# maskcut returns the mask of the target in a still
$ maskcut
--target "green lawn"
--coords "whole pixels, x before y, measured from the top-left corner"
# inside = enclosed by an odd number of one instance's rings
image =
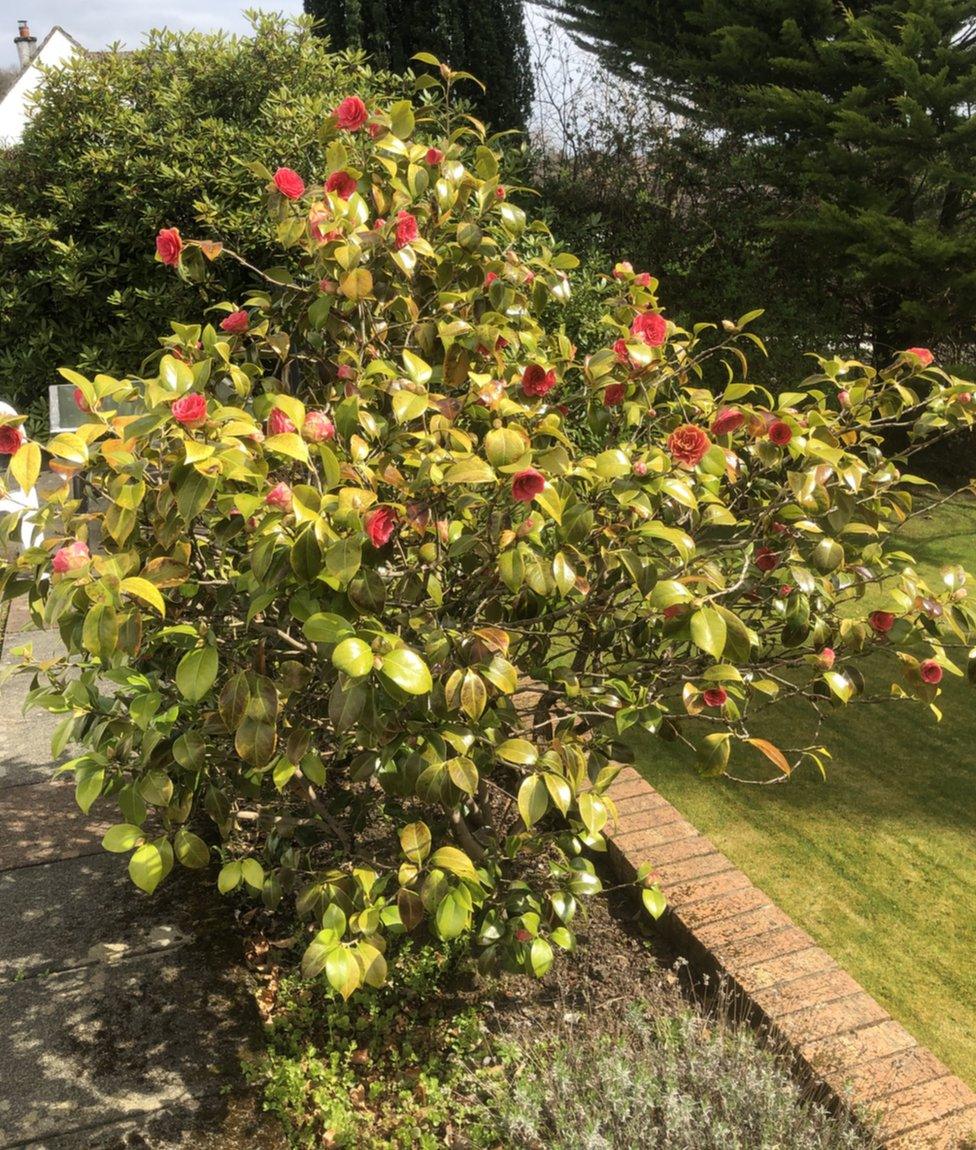
[[[702,779],[672,745],[648,738],[640,747],[638,764],[648,779],[866,987],[886,1008],[960,1075],[976,1086],[976,689],[947,674],[941,698],[947,717],[940,723],[920,704],[853,707],[840,711],[821,737],[835,755],[826,783],[814,770],[803,771],[783,785],[760,787]],[[972,502],[916,519],[905,532],[905,546],[931,571],[948,562],[960,562],[976,572],[976,504]]]

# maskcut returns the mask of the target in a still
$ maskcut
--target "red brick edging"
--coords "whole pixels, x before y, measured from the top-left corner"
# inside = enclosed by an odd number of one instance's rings
[[[610,790],[619,815],[609,845],[617,869],[631,879],[640,863],[650,862],[670,906],[661,924],[695,963],[723,976],[770,1033],[794,1055],[801,1069],[835,1101],[878,1119],[882,1144],[887,1150],[960,1150],[976,1132],[976,1094],[890,1016],[864,989],[661,796],[632,768],[624,767]]]

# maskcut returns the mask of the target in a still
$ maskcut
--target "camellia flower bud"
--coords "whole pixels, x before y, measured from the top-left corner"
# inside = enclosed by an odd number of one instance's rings
[[[267,421],[267,429],[269,435],[276,435],[290,433],[295,433],[296,427],[292,420],[280,408],[274,407],[268,416]]]
[[[907,349],[907,353],[913,356],[919,360],[923,367],[928,367],[934,360],[934,356],[930,349],[923,347],[913,347]]]
[[[240,309],[229,314],[221,321],[220,326],[221,330],[230,334],[242,334],[248,331],[249,323],[249,316],[246,310]]]
[[[364,518],[364,526],[368,537],[373,547],[379,549],[389,542],[397,526],[399,518],[395,510],[389,507],[378,507],[368,512]]]
[[[745,414],[736,408],[724,407],[718,412],[711,426],[712,434],[717,435],[731,434],[743,425],[745,418]]]
[[[302,430],[303,437],[310,442],[317,443],[329,441],[335,438],[335,425],[323,411],[310,411],[306,415]]]
[[[291,488],[286,482],[278,482],[268,493],[265,498],[266,505],[285,512],[291,512],[293,504],[293,496]]]
[[[759,570],[766,572],[774,570],[779,564],[779,558],[778,554],[767,547],[763,547],[756,550],[754,562]]]
[[[868,622],[875,632],[879,634],[887,634],[893,627],[895,620],[894,614],[884,611],[875,611],[870,614]]]
[[[52,558],[52,568],[55,573],[62,574],[79,569],[85,565],[90,559],[90,552],[88,546],[82,541],[75,541],[56,551]]]

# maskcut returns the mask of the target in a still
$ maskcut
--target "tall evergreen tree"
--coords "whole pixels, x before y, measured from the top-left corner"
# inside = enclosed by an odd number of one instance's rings
[[[548,0],[561,22],[613,71],[640,79],[663,106],[715,132],[730,133],[749,145],[756,186],[779,191],[783,208],[764,222],[794,241],[813,275],[848,301],[852,336],[862,334],[873,341],[879,358],[898,348],[941,339],[973,343],[976,312],[976,19],[972,0],[720,0]]]
[[[497,129],[525,127],[534,95],[530,53],[526,34],[522,0],[387,0],[305,0],[305,11],[321,21],[320,30],[336,48],[362,48],[380,65],[398,72],[412,66],[411,57],[421,50],[432,53],[455,69],[469,71],[487,86],[484,94],[471,85],[467,94],[479,116]]]

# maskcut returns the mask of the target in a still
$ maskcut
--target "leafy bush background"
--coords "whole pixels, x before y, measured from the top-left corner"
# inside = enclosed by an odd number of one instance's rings
[[[266,266],[277,249],[274,224],[259,210],[261,187],[244,165],[255,161],[323,173],[324,151],[316,133],[328,113],[354,86],[364,98],[389,99],[404,83],[365,64],[361,53],[331,53],[327,41],[311,33],[311,20],[257,15],[253,37],[155,32],[140,50],[75,57],[70,65],[49,75],[45,93],[20,146],[0,155],[0,310],[7,335],[0,344],[0,395],[22,407],[45,400],[57,366],[76,364],[84,371],[118,374],[134,369],[172,316],[198,316],[213,299],[212,292],[164,273],[154,259],[153,237],[161,226],[175,226],[195,235],[217,237]],[[221,281],[231,297],[252,280],[244,269],[228,267]]]

